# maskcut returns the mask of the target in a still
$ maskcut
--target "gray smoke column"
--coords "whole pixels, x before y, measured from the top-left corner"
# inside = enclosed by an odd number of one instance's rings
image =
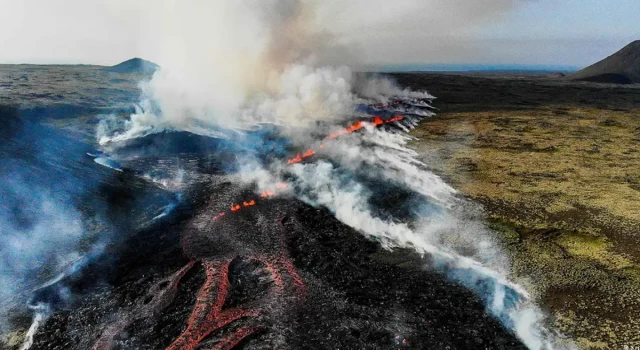
[[[238,38],[247,27],[256,23],[233,21],[242,17],[242,12],[253,12],[255,7],[262,6],[281,9],[266,11],[271,18],[278,18],[283,14],[294,12],[292,2],[281,1],[239,0],[230,5],[220,1],[192,0],[187,3],[176,0],[97,0],[89,2],[82,0],[60,0],[63,2],[37,1],[5,2],[4,11],[11,14],[0,23],[0,40],[3,44],[3,59],[8,62],[81,63],[113,64],[133,55],[144,57],[165,64],[172,55],[178,60],[182,50],[189,50],[196,45],[203,47],[226,46],[230,38]],[[303,2],[316,5],[312,15],[316,20],[316,25],[350,47],[358,46],[363,54],[348,64],[373,63],[420,63],[427,59],[431,62],[450,62],[456,59],[467,59],[471,49],[460,44],[473,43],[478,27],[495,22],[517,6],[536,2],[532,0],[395,0],[316,0]],[[221,20],[222,14],[229,16],[229,20],[223,20],[224,25],[202,22],[208,19],[212,22]],[[185,35],[170,39],[171,33]],[[178,17],[192,19],[176,21]],[[183,25],[191,30],[176,28]],[[231,14],[236,9],[240,14]]]
[[[316,15],[316,1],[286,0],[262,1],[214,1],[167,5],[150,8],[145,22],[146,38],[145,45],[153,47],[161,67],[150,82],[143,84],[144,97],[138,109],[118,132],[110,132],[107,125],[98,134],[98,142],[105,144],[168,129],[188,130],[194,133],[221,136],[211,132],[214,126],[245,128],[261,123],[272,123],[289,127],[306,127],[319,120],[326,121],[335,120],[352,111],[354,101],[361,97],[379,97],[396,93],[394,86],[381,78],[363,82],[344,62],[354,61],[357,56],[334,36],[322,28]],[[358,94],[354,94],[354,87],[364,87]]]

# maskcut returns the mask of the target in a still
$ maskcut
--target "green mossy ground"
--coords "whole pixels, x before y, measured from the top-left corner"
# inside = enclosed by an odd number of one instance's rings
[[[534,108],[471,112],[446,112],[422,123],[412,134],[418,138],[412,145],[421,155],[422,160],[462,193],[484,205],[489,225],[501,236],[510,255],[515,277],[528,281],[543,308],[548,311],[556,329],[573,339],[583,349],[619,349],[626,345],[640,345],[640,109],[614,110],[604,108],[555,106],[549,105]]]

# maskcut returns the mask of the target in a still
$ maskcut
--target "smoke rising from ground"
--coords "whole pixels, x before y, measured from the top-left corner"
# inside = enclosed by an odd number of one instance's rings
[[[56,195],[30,181],[23,180],[19,174],[10,174],[2,177],[0,184],[0,195],[3,205],[0,209],[0,222],[2,242],[0,249],[0,293],[1,311],[8,311],[5,307],[17,301],[24,301],[24,294],[34,290],[38,285],[29,284],[43,279],[52,278],[75,262],[79,256],[76,251],[78,243],[85,237],[81,216],[64,196]],[[5,315],[0,315],[2,320],[6,320]],[[0,323],[0,327],[7,326]]]
[[[216,126],[247,128],[259,123],[270,123],[292,127],[309,127],[317,121],[329,121],[339,119],[352,112],[354,102],[362,98],[384,98],[391,95],[411,95],[410,91],[401,91],[387,80],[378,78],[368,79],[356,75],[343,63],[353,61],[356,56],[332,35],[317,26],[315,1],[287,0],[227,2],[226,1],[199,3],[199,7],[173,4],[151,9],[148,38],[149,44],[157,48],[162,68],[151,80],[142,85],[144,97],[138,109],[118,133],[103,132],[98,135],[99,141],[103,144],[168,129],[186,130],[202,134]]]
[[[295,164],[290,167],[277,163],[266,169],[255,166],[247,166],[241,180],[258,185],[258,192],[274,187],[276,183],[293,178],[291,194],[314,206],[320,206],[328,209],[341,221],[380,243],[387,249],[410,248],[433,259],[435,266],[452,279],[475,291],[485,303],[489,311],[509,328],[531,349],[551,349],[556,348],[554,335],[545,329],[543,315],[523,287],[510,281],[509,261],[490,231],[481,222],[473,205],[456,196],[456,192],[438,177],[427,170],[426,165],[415,160],[416,153],[405,147],[407,138],[402,134],[367,127],[362,135],[352,135],[341,139],[334,144],[323,149],[318,156],[330,158],[332,162],[321,160],[313,163]],[[386,187],[393,183],[398,190],[409,189],[422,197],[403,204],[402,212],[413,211],[417,212],[414,218],[401,220],[388,213],[379,213],[374,204],[378,187]]]

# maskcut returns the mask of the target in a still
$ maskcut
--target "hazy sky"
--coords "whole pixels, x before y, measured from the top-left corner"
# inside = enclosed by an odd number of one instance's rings
[[[358,48],[362,62],[378,64],[431,63],[528,64],[584,66],[607,56],[631,41],[640,39],[640,0],[326,0],[318,10],[319,22],[324,29],[333,33],[340,41]],[[87,63],[111,65],[134,56],[155,60],[153,47],[158,41],[149,40],[162,24],[153,17],[153,7],[196,6],[202,0],[20,0],[0,0],[0,63]]]

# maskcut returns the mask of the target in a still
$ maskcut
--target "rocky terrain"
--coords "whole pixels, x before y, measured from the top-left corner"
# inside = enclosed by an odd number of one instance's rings
[[[1,175],[0,193],[5,201],[1,217],[12,230],[0,233],[13,244],[3,246],[2,277],[7,283],[0,291],[0,349],[19,349],[26,343],[32,349],[190,349],[194,348],[295,349],[361,348],[372,349],[467,349],[471,348],[524,349],[524,345],[504,323],[490,314],[482,295],[454,281],[432,265],[429,255],[422,257],[411,250],[384,250],[379,242],[338,221],[333,212],[287,195],[247,202],[257,191],[238,179],[237,168],[225,166],[234,163],[238,152],[227,141],[181,132],[164,132],[132,140],[107,158],[95,144],[95,128],[100,118],[126,116],[139,94],[137,83],[145,75],[114,73],[95,66],[10,66],[0,69],[0,82],[7,87],[0,96],[0,118],[6,126],[0,134]],[[383,194],[377,201],[381,210],[408,215],[413,193],[385,181],[369,178],[370,187]],[[178,188],[172,184],[179,177],[175,170],[183,169],[185,180]],[[272,157],[280,157],[275,147],[261,150]],[[240,205],[229,211],[229,204],[242,203],[242,211],[234,213]],[[38,213],[41,203],[47,203],[44,216]],[[394,126],[379,118],[381,128]],[[393,118],[393,112],[382,112],[382,117]],[[264,138],[271,143],[284,142],[276,138]]]

